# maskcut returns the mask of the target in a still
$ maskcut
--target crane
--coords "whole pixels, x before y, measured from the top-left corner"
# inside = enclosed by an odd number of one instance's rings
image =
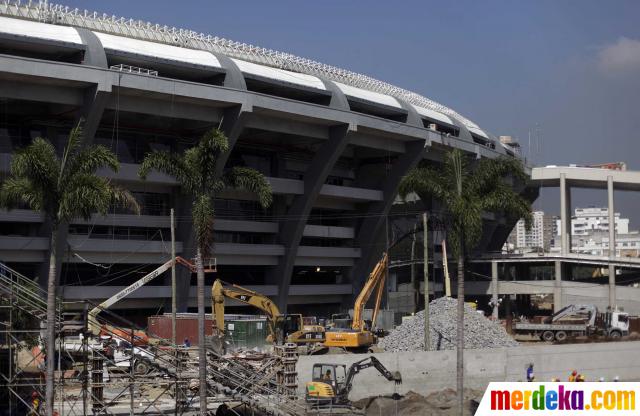
[[[402,384],[402,378],[399,372],[391,372],[375,357],[371,356],[353,363],[346,371],[346,365],[338,364],[317,363],[313,365],[312,374],[312,381],[306,384],[306,401],[313,401],[337,404],[349,404],[348,396],[352,388],[355,376],[360,372],[368,368],[373,367],[384,377],[389,381],[393,381],[397,384]]]
[[[87,318],[89,331],[98,337],[103,331],[115,336],[124,340],[127,340],[133,344],[148,344],[148,337],[146,333],[142,331],[134,331],[133,340],[131,340],[131,330],[115,328],[104,328],[97,320],[97,315],[102,311],[107,309],[117,302],[124,298],[174,266],[174,260],[170,259],[151,272],[147,274],[140,279],[110,297],[89,311]],[[195,272],[195,266],[187,260],[179,256],[175,256],[175,263],[183,265],[193,272]],[[204,272],[210,272],[214,270],[209,268]]]
[[[375,292],[375,301],[372,314],[371,325],[375,325],[387,276],[388,255],[385,252],[370,274],[363,288],[355,300],[353,316],[350,327],[345,328],[335,327],[325,333],[326,337],[325,346],[330,347],[339,347],[357,349],[367,348],[375,343],[375,337],[371,329],[366,326],[364,319],[364,309],[371,296]]]
[[[298,314],[281,314],[276,304],[267,297],[259,293],[234,284],[227,284],[218,278],[212,286],[212,310],[218,338],[224,339],[226,332],[224,322],[225,298],[233,299],[256,308],[267,316],[270,334],[268,338],[268,342],[274,342],[278,345],[288,342],[299,344],[323,343],[324,339],[324,328],[318,325],[304,326],[302,315]]]

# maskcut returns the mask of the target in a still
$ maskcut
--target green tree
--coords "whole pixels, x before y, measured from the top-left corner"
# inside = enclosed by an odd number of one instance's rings
[[[207,395],[206,372],[205,329],[205,298],[203,258],[210,255],[213,243],[214,225],[214,200],[217,194],[227,187],[252,192],[262,207],[269,207],[272,201],[271,186],[263,175],[256,170],[244,167],[234,167],[226,170],[221,177],[217,174],[220,157],[229,150],[228,140],[220,130],[212,129],[203,135],[197,144],[182,154],[177,154],[166,151],[157,151],[147,154],[139,170],[140,177],[144,179],[150,171],[154,169],[174,177],[180,185],[183,191],[192,198],[192,216],[196,247],[197,291],[199,349],[199,374],[201,414],[206,414],[206,399]]]
[[[437,168],[423,165],[413,169],[402,179],[399,188],[399,194],[403,199],[410,193],[415,193],[425,202],[433,198],[441,203],[448,225],[448,237],[457,260],[457,394],[459,414],[463,415],[463,404],[464,370],[463,361],[464,339],[464,294],[465,262],[467,253],[475,248],[482,236],[483,226],[482,214],[486,212],[503,213],[512,218],[524,218],[528,227],[531,221],[531,207],[529,202],[519,194],[515,192],[508,182],[509,178],[518,181],[527,181],[521,160],[502,156],[495,159],[482,159],[475,163],[458,148],[445,155],[443,165]]]
[[[90,144],[82,135],[81,121],[70,133],[61,157],[57,155],[55,147],[48,141],[42,138],[37,138],[28,146],[15,152],[11,161],[10,175],[4,182],[0,191],[0,206],[10,209],[22,205],[34,210],[43,212],[51,224],[49,268],[47,286],[47,326],[45,338],[46,348],[46,393],[45,397],[46,415],[52,416],[54,403],[54,370],[56,302],[56,290],[58,283],[58,274],[56,260],[59,254],[57,249],[60,227],[79,217],[87,220],[95,213],[106,215],[113,203],[121,204],[139,212],[138,204],[129,192],[115,185],[107,178],[99,177],[96,173],[99,168],[106,167],[114,172],[118,170],[119,164],[116,156],[104,146]]]

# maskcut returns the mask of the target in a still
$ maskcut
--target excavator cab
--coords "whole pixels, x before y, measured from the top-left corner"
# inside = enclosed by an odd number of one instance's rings
[[[312,374],[312,381],[307,384],[307,401],[322,404],[331,402],[335,404],[340,402],[339,392],[344,390],[346,379],[346,366],[338,364],[319,363],[313,365]]]

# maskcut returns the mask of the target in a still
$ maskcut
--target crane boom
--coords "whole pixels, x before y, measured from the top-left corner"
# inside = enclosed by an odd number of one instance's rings
[[[100,326],[96,319],[97,316],[100,311],[107,309],[120,300],[124,298],[149,282],[172,267],[175,261],[171,259],[166,262],[151,272],[147,274],[137,281],[128,286],[107,299],[91,310],[88,315],[88,325],[90,330],[94,335],[98,335],[100,331]],[[194,265],[190,262],[179,256],[176,256],[175,262],[183,265],[193,271],[195,270]]]

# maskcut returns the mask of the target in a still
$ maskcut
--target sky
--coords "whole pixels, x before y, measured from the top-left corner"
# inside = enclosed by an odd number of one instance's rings
[[[422,94],[454,109],[494,135],[510,135],[519,138],[529,160],[536,165],[582,164],[625,161],[630,169],[640,169],[640,1],[542,0],[530,1],[496,0],[424,1],[329,0],[319,1],[222,1],[200,0],[178,2],[141,0],[131,1],[118,0],[100,1],[57,0],[65,5],[179,27],[291,53],[365,74]],[[615,208],[640,228],[639,194],[617,192]],[[605,205],[605,191],[574,191],[573,206]],[[549,189],[542,192],[534,207],[555,214],[559,213],[559,190]]]

